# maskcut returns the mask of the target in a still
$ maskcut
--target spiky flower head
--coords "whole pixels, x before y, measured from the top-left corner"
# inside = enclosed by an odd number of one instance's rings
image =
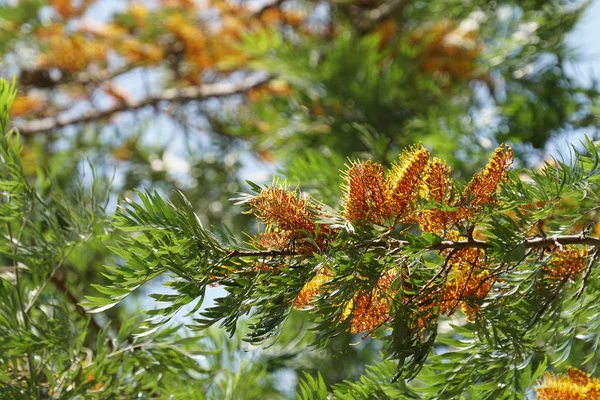
[[[452,183],[450,167],[443,161],[436,157],[434,157],[425,170],[424,179],[424,197],[428,200],[443,204],[448,205],[452,197]],[[418,212],[417,218],[421,228],[425,232],[440,233],[451,227],[457,218],[457,211],[444,211],[436,209],[427,209]]]
[[[275,228],[266,232],[261,232],[257,235],[256,239],[256,243],[260,248],[268,250],[281,250],[289,247],[293,242],[296,235],[293,231],[283,230],[277,229],[279,228]]]
[[[315,247],[306,241],[299,243],[298,239],[310,237],[316,230],[316,224],[313,220],[314,216],[311,211],[320,209],[306,198],[301,196],[295,191],[291,191],[284,188],[271,186],[264,189],[257,195],[250,199],[248,213],[253,213],[265,226],[265,232],[260,233],[257,238],[259,246],[266,249],[283,249],[293,244],[300,253],[304,250],[308,253],[315,251]],[[326,249],[328,236],[332,234],[333,230],[327,227],[321,227],[315,241],[321,250]]]
[[[371,291],[365,290],[359,290],[355,295],[352,301],[348,303],[344,312],[344,318],[348,317],[351,313],[352,317],[350,332],[354,333],[369,332],[374,330],[383,324],[389,317],[389,313],[391,309],[394,295],[390,290],[396,274],[392,270],[381,276],[375,286]]]
[[[309,202],[306,198],[298,196],[297,192],[278,187],[271,186],[264,189],[256,196],[251,199],[248,203],[250,207],[249,212],[254,214],[268,226],[275,226],[283,230],[287,230],[292,231],[296,230],[313,231],[315,228],[315,224],[310,218],[311,215],[308,209]]]
[[[441,203],[445,203],[450,199],[452,186],[451,171],[450,167],[446,163],[446,162],[436,157],[434,157],[428,165],[425,172],[424,181],[427,199]]]
[[[352,222],[358,222],[382,224],[387,216],[391,214],[388,203],[386,199],[386,181],[383,166],[370,161],[360,161],[352,163],[345,175],[346,181],[344,186],[345,198],[345,203],[344,216]]]
[[[545,373],[543,377],[543,381],[539,383],[541,386],[535,389],[538,400],[591,400],[600,399],[600,379],[595,378],[588,374],[582,371],[572,367],[567,367],[567,374],[559,374]]]
[[[484,169],[473,176],[463,193],[463,198],[470,200],[469,205],[472,207],[482,206],[489,203],[495,199],[495,195],[499,186],[507,177],[508,171],[512,165],[513,161],[513,152],[511,147],[504,144],[497,148]]]
[[[577,246],[564,246],[560,248],[557,248],[552,254],[550,261],[543,269],[552,279],[561,280],[567,280],[572,279],[586,268],[588,257],[588,252],[587,248],[581,248]]]
[[[400,156],[400,163],[394,165],[390,174],[388,181],[388,186],[386,196],[390,204],[391,216],[396,219],[400,217],[408,215],[412,210],[413,202],[420,190],[423,180],[422,175],[429,162],[429,151],[420,145],[406,149]]]
[[[304,285],[297,297],[294,304],[294,308],[298,309],[302,309],[308,307],[310,303],[318,294],[321,289],[322,285],[326,282],[331,278],[328,274],[324,272],[320,272]]]

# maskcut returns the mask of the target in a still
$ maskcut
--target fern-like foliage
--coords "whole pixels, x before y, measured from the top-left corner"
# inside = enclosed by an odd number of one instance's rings
[[[18,134],[8,131],[8,110],[15,93],[14,85],[0,79],[0,125],[3,130],[0,141],[0,229],[3,239],[0,245],[0,356],[0,399],[92,399],[147,398],[260,398],[265,392],[275,399],[281,396],[267,375],[268,362],[257,362],[256,358],[239,359],[237,348],[229,338],[217,331],[208,331],[201,337],[182,334],[179,326],[171,326],[143,337],[134,337],[141,329],[139,319],[132,318],[120,326],[113,326],[85,313],[70,290],[66,278],[72,253],[85,250],[88,241],[107,237],[106,195],[95,175],[73,193],[64,193],[48,174],[41,172],[35,177],[25,174],[21,162],[21,148]],[[151,216],[141,214],[142,220],[121,219],[122,227],[155,218],[176,221],[169,226],[175,230],[187,229],[186,234],[203,232],[189,215],[175,219],[173,214],[162,215],[158,213]],[[104,293],[120,296],[132,288],[128,285],[126,290],[114,289]],[[274,364],[279,356],[275,350],[270,358]],[[224,362],[230,363],[228,371],[221,371]],[[196,242],[205,244],[208,237],[202,236]],[[189,296],[194,300],[198,293],[192,292]]]

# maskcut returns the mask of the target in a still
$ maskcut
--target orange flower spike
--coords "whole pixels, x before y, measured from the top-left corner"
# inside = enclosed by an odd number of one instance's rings
[[[391,209],[391,216],[395,218],[400,215],[407,215],[407,209],[415,198],[418,193],[423,181],[422,174],[428,165],[429,161],[429,151],[420,145],[415,147],[411,147],[400,155],[400,164],[394,165],[388,182],[387,196]]]
[[[426,169],[424,179],[425,194],[427,199],[440,203],[446,203],[450,200],[452,188],[451,170],[445,162],[435,156]],[[432,210],[423,210],[418,213],[418,220],[423,231],[426,232],[438,233],[450,227],[453,221],[456,217],[455,212],[446,212],[434,209]]]
[[[317,206],[311,203],[307,198],[299,197],[296,191],[291,191],[276,187],[268,187],[255,196],[248,202],[249,206],[248,213],[252,213],[266,225],[266,231],[256,236],[256,244],[265,249],[283,249],[293,244],[296,252],[310,254],[316,250],[314,245],[307,241],[297,242],[296,239],[310,237],[316,230],[317,225],[313,220],[313,216],[324,215]],[[329,241],[329,237],[336,231],[327,226],[321,226],[316,241],[317,246],[322,252],[326,249]],[[314,209],[314,215],[309,208]]]
[[[296,192],[287,190],[282,188],[268,187],[262,191],[249,202],[250,208],[250,213],[254,213],[258,218],[262,219],[267,226],[276,226],[280,229],[290,231],[296,231],[300,230],[310,232],[314,232],[316,225],[310,218],[310,213],[307,207],[308,203],[307,199],[298,197]]]
[[[72,0],[51,0],[50,3],[52,6],[57,12],[60,15],[64,18],[68,18],[72,16],[75,12],[75,8],[74,8]]]
[[[452,184],[450,167],[443,161],[436,157],[434,157],[427,167],[424,179],[428,199],[441,203],[446,202],[450,197]]]
[[[513,162],[513,150],[508,146],[504,144],[497,148],[484,169],[480,172],[475,174],[463,192],[463,197],[471,199],[470,206],[481,206],[493,201],[496,192],[501,182],[506,179],[507,173]]]
[[[584,372],[572,367],[567,367],[567,374],[560,375],[549,373],[545,373],[543,377],[543,382],[540,382],[541,387],[535,389],[537,396],[539,400],[589,400],[598,399],[600,395],[600,379],[595,378]]]
[[[302,309],[307,307],[310,303],[318,294],[322,285],[330,279],[328,275],[323,273],[319,273],[304,285],[297,297],[294,304],[294,308],[298,309]]]
[[[369,160],[353,163],[346,173],[346,182],[344,189],[346,195],[345,203],[344,216],[349,220],[353,222],[382,223],[385,217],[389,215],[390,211],[386,199],[386,181],[383,166]]]
[[[348,304],[347,311],[344,312],[345,316],[349,315],[351,310],[352,317],[350,333],[360,333],[374,330],[382,324],[388,319],[393,299],[393,293],[389,293],[390,289],[395,277],[394,273],[390,271],[380,277],[375,287],[370,291],[362,290],[358,291],[354,297],[353,301]]]
[[[554,252],[548,265],[544,267],[544,271],[548,273],[553,278],[560,280],[566,280],[571,279],[586,268],[588,256],[588,252],[587,248],[582,249],[575,246],[566,246],[557,250]]]
[[[277,229],[269,232],[263,232],[259,233],[256,239],[257,245],[261,248],[271,250],[276,250],[283,249],[290,245],[294,237],[293,232],[289,231],[282,231]]]
[[[16,96],[10,110],[10,116],[15,117],[25,116],[29,114],[34,114],[38,112],[42,111],[45,105],[44,101],[39,97],[25,95],[23,96]]]

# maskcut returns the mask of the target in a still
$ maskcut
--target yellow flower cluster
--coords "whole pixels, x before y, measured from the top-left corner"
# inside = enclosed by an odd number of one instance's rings
[[[600,399],[600,379],[595,378],[588,374],[575,368],[567,367],[567,374],[558,375],[550,373],[544,373],[543,382],[539,382],[541,386],[535,389],[538,400],[596,400]]]
[[[196,85],[202,83],[203,76],[206,71],[228,72],[248,59],[249,55],[242,51],[239,45],[246,33],[284,24],[295,29],[302,29],[308,16],[304,13],[287,10],[281,10],[277,6],[255,15],[246,3],[215,0],[200,3],[193,0],[161,0],[154,9],[140,1],[134,1],[115,19],[106,23],[92,23],[80,18],[96,0],[48,0],[57,15],[62,17],[60,23],[35,28],[41,44],[38,68],[57,68],[67,72],[82,71],[95,61],[105,62],[106,54],[113,51],[130,63],[154,65],[164,60],[175,71],[180,83]],[[216,18],[198,17],[207,13],[212,15],[216,11]],[[76,24],[69,24],[68,33],[65,27],[68,21],[78,19]]]
[[[182,13],[175,13],[166,18],[165,29],[172,34],[178,42],[182,43],[185,54],[186,61],[195,66],[200,71],[208,67],[212,64],[212,60],[208,57],[207,50],[207,39],[205,31]]]
[[[437,76],[446,76],[458,80],[466,80],[484,78],[477,70],[477,60],[482,54],[484,49],[477,23],[467,24],[458,24],[454,21],[446,19],[427,26],[417,29],[410,35],[409,39],[412,45],[422,48],[419,54],[422,61],[421,70]]]
[[[97,0],[82,0],[78,1],[70,0],[51,0],[50,3],[51,5],[56,11],[60,16],[66,19],[73,17],[81,16],[86,11],[88,7]]]
[[[144,62],[147,64],[153,64],[159,62],[164,56],[164,54],[160,47],[156,46],[155,44],[142,42],[135,38],[126,38],[115,43],[115,49],[131,63],[137,63]]]
[[[39,112],[43,110],[44,106],[44,102],[42,98],[31,95],[25,95],[23,96],[16,96],[12,105],[10,112],[11,117],[19,117],[34,114]]]
[[[350,328],[350,333],[358,333],[367,331],[371,331],[383,324],[388,318],[391,309],[394,293],[390,290],[396,275],[393,271],[388,271],[379,278],[375,286],[370,290],[361,289],[354,295],[353,299],[346,304],[342,318],[345,319],[351,317]],[[311,302],[318,294],[321,289],[322,285],[329,281],[332,277],[329,271],[318,272],[318,274],[305,284],[296,299],[294,306],[297,309],[305,309],[309,307]]]

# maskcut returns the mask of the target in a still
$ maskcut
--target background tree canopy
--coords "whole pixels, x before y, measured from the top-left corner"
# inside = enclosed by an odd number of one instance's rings
[[[567,365],[595,373],[599,337],[597,289],[599,87],[597,81],[577,79],[578,51],[566,39],[592,3],[583,1],[112,1],[107,0],[0,1],[0,398],[595,398],[600,383],[575,368],[536,384],[546,370],[564,372]],[[562,147],[565,157],[542,166],[548,151],[572,132],[590,140]]]

